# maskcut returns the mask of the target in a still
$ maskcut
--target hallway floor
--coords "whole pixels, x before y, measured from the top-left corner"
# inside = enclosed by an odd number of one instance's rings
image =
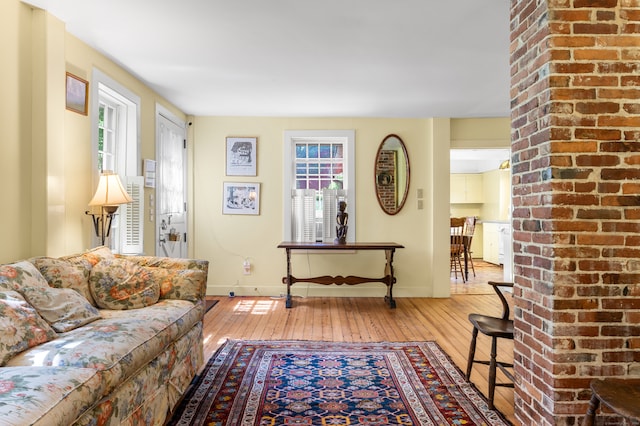
[[[486,283],[489,281],[503,281],[503,268],[501,266],[486,262],[481,259],[473,259],[475,270],[475,277],[471,268],[471,264],[469,264],[469,280],[464,283],[459,271],[456,279],[453,270],[450,275],[451,294],[494,294],[493,288]]]

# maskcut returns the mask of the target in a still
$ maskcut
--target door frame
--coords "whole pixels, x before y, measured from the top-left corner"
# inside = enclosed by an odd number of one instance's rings
[[[159,123],[161,119],[169,121],[173,124],[180,128],[183,132],[182,136],[185,141],[187,140],[187,123],[179,118],[165,107],[156,102],[155,128],[156,128],[155,147],[157,165],[156,168],[156,174],[159,166],[159,161],[158,156],[160,145]],[[189,194],[189,190],[188,169],[189,165],[187,148],[185,149],[183,157],[184,169],[184,174],[183,178],[184,184],[184,201],[185,205],[184,218],[184,227],[187,238],[184,242],[184,250],[183,257],[187,257],[189,252],[191,234],[189,230],[189,223],[190,225],[188,204]],[[158,198],[158,188],[157,184],[153,191],[154,195],[153,199],[154,201],[150,207],[153,212],[153,220],[154,238],[153,236],[155,256],[163,256],[159,249],[160,245],[160,238],[159,231],[160,223],[158,223],[160,215],[159,213],[160,205]]]

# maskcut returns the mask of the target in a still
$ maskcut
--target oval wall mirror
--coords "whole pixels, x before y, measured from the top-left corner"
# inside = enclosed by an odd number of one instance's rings
[[[375,168],[374,173],[376,193],[378,201],[384,212],[390,215],[396,215],[403,207],[407,197],[409,188],[410,174],[409,159],[406,148],[401,138],[393,133],[384,138],[378,149],[375,161]]]

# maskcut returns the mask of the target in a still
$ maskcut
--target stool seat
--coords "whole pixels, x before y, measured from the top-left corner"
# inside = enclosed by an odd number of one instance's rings
[[[513,339],[514,333],[514,325],[513,320],[511,320],[493,317],[480,314],[470,314],[468,318],[475,328],[485,335],[492,337],[496,337],[509,339]]]
[[[591,381],[590,386],[593,393],[588,410],[582,426],[590,426],[594,424],[596,412],[601,403],[617,414],[628,419],[633,420],[640,421],[640,378],[636,379],[609,378],[605,379],[595,379]]]

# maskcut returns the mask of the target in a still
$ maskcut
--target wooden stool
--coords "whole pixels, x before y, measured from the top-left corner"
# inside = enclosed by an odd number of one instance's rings
[[[615,413],[627,419],[631,420],[640,421],[640,379],[618,379],[608,378],[606,379],[596,379],[591,381],[590,386],[593,393],[586,415],[583,422],[583,426],[591,426],[595,424],[596,413],[601,403],[610,409]]]
[[[501,361],[497,360],[497,342],[498,338],[514,340],[514,322],[508,318],[510,312],[508,302],[499,287],[505,287],[512,288],[514,283],[506,282],[499,282],[489,281],[488,284],[493,286],[495,291],[501,300],[503,310],[501,318],[481,314],[473,313],[468,316],[469,320],[473,325],[473,329],[468,358],[468,362],[466,372],[466,379],[470,380],[472,369],[474,363],[484,364],[489,366],[489,373],[488,380],[489,384],[488,395],[488,409],[494,409],[494,398],[496,385],[497,386],[514,388],[514,376],[508,369],[513,369],[513,363]],[[491,338],[491,345],[490,360],[476,360],[475,356],[477,336],[479,332]],[[500,369],[511,382],[496,383],[496,370]]]

